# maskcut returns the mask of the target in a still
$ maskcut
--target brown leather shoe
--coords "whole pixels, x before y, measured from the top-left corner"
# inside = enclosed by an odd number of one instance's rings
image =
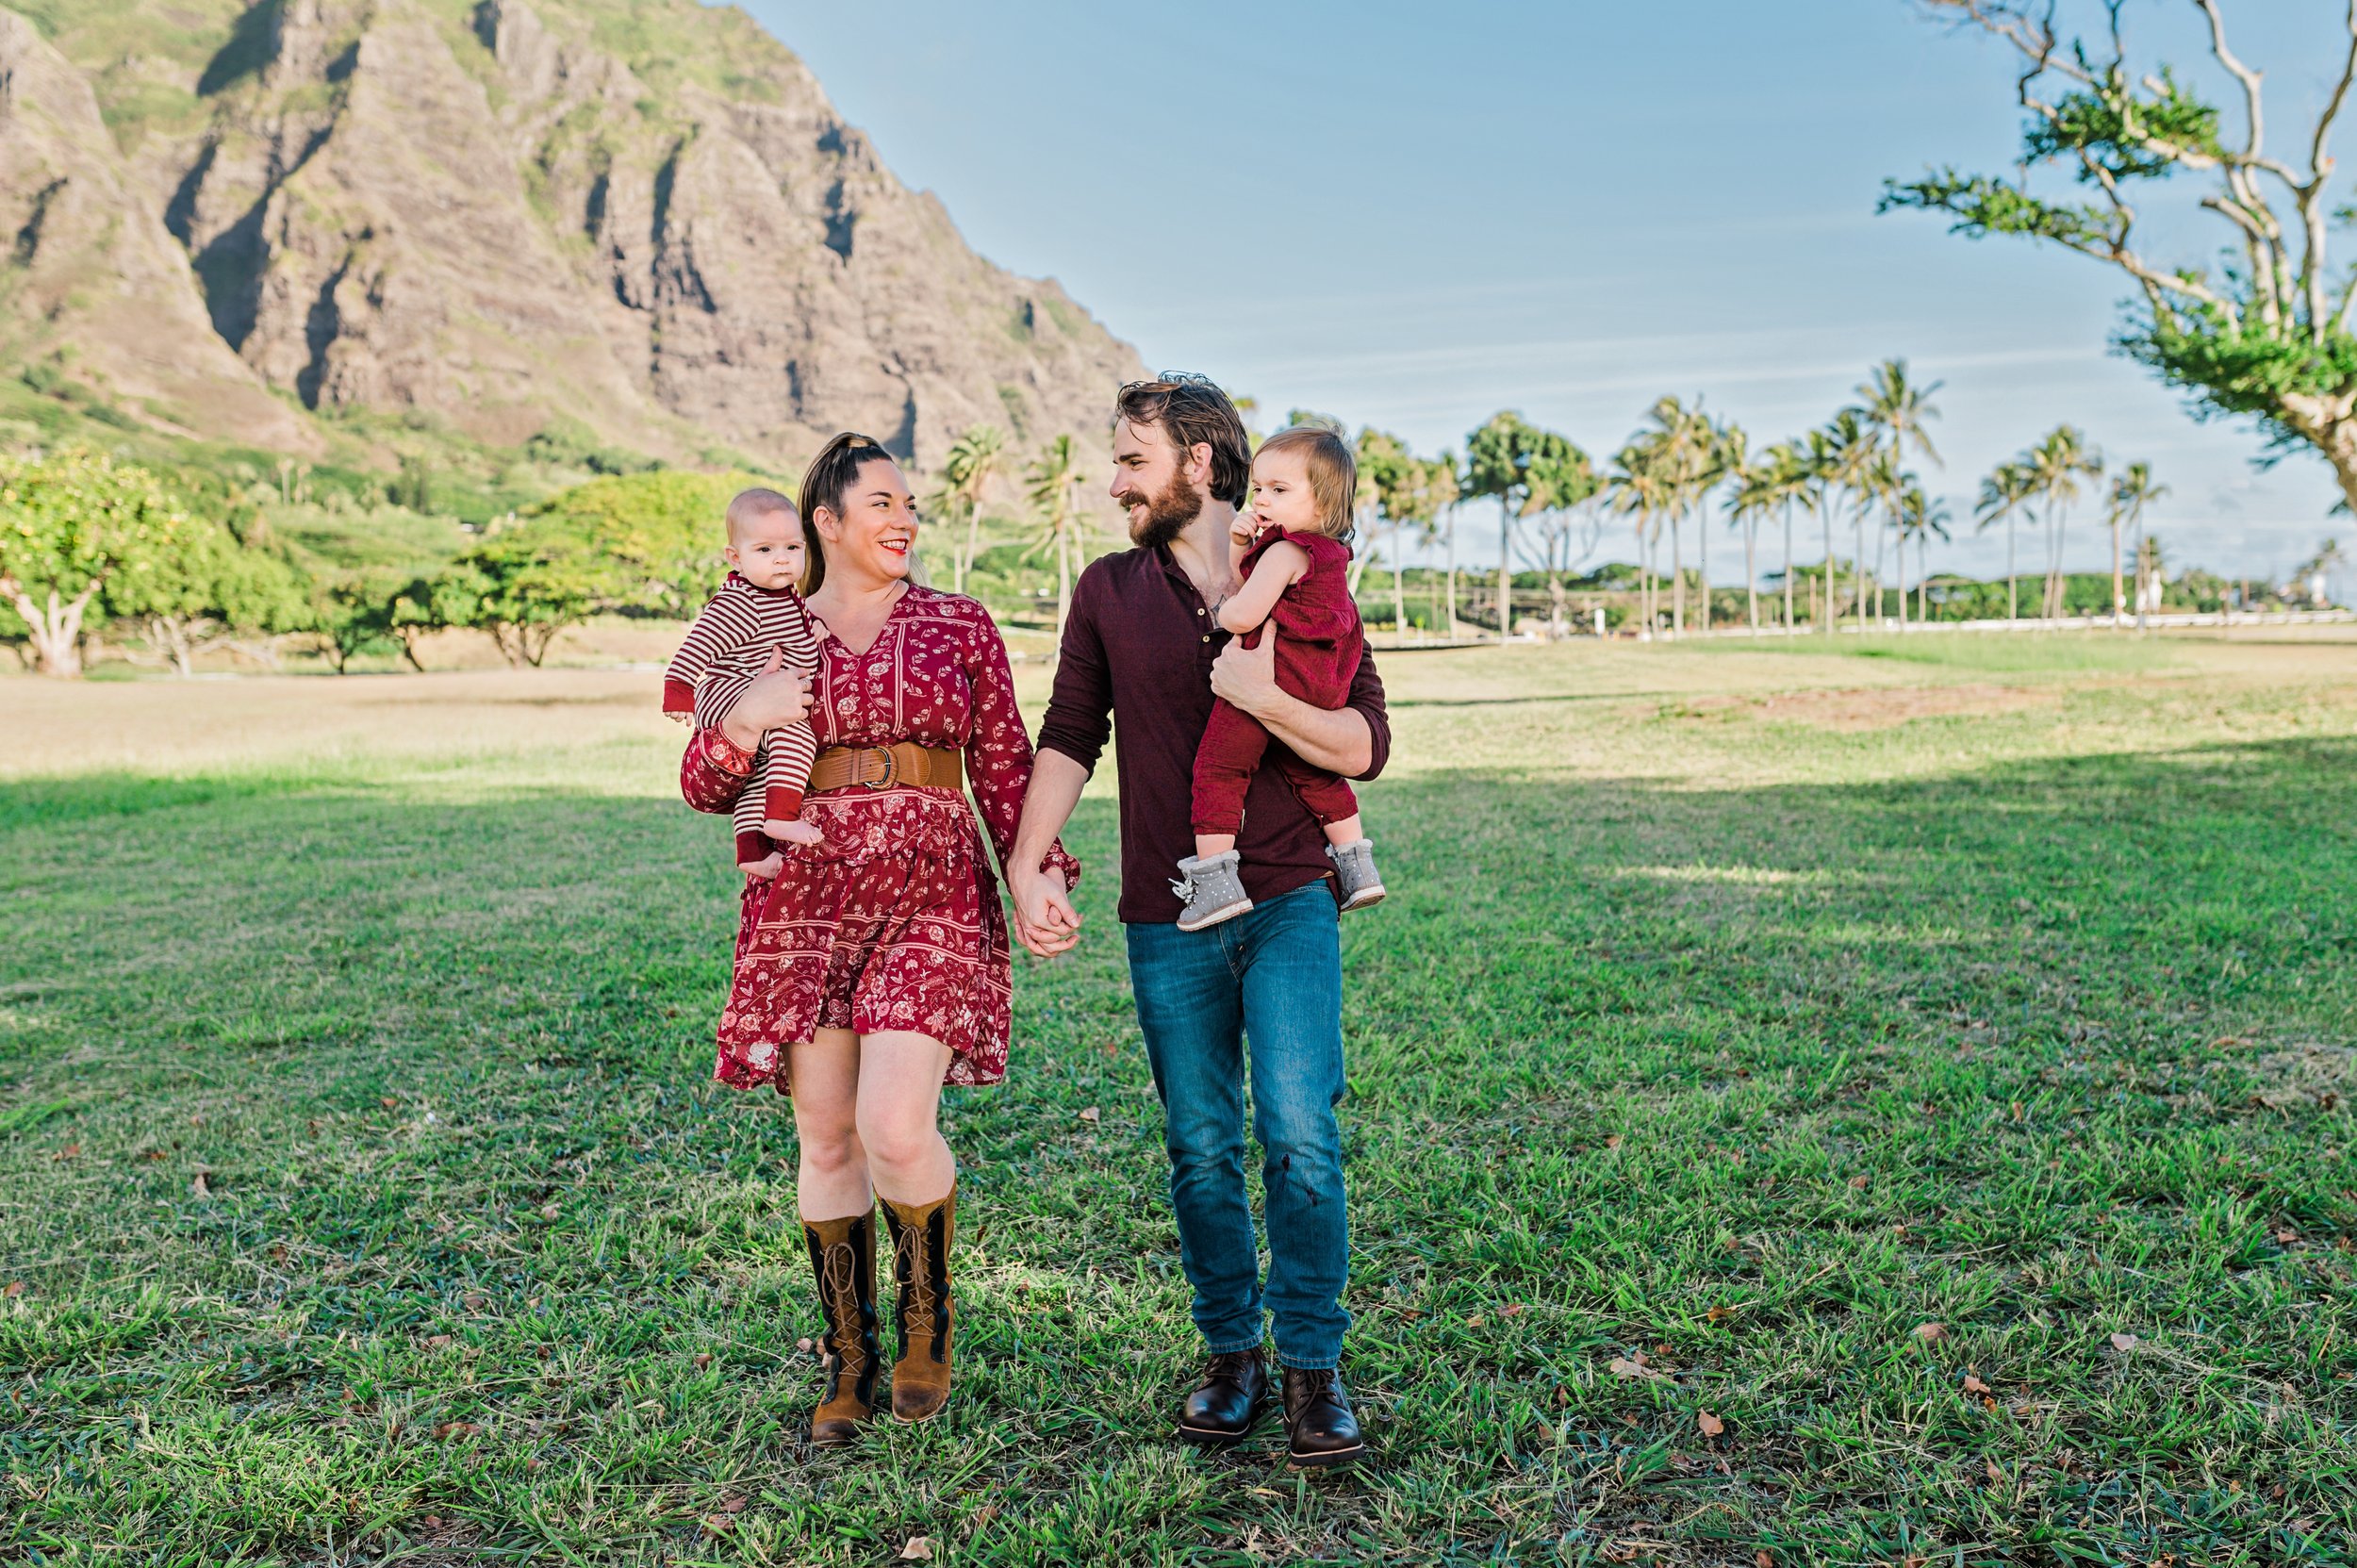
[[[1246,1350],[1211,1355],[1199,1384],[1184,1400],[1177,1428],[1178,1437],[1188,1442],[1209,1444],[1233,1444],[1247,1435],[1269,1391],[1268,1370],[1258,1346]]]
[[[802,1223],[825,1320],[825,1376],[820,1401],[814,1415],[811,1440],[815,1445],[839,1445],[855,1441],[859,1425],[873,1416],[875,1383],[881,1365],[874,1269],[872,1213],[844,1218]]]
[[[1286,1367],[1282,1370],[1282,1400],[1288,1430],[1288,1462],[1295,1468],[1327,1468],[1347,1466],[1363,1458],[1366,1451],[1360,1429],[1338,1374],[1334,1369],[1307,1370]]]
[[[912,1423],[931,1418],[946,1405],[950,1388],[953,1319],[949,1258],[954,1232],[955,1184],[948,1195],[929,1204],[901,1204],[884,1198],[882,1206],[893,1237],[898,1354],[893,1367],[892,1408],[895,1418]]]

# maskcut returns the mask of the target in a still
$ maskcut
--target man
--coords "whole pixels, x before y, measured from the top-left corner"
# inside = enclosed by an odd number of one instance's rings
[[[1037,762],[1010,862],[1021,939],[1043,956],[1072,947],[1080,923],[1055,877],[1032,871],[1072,811],[1116,718],[1124,922],[1134,998],[1166,1124],[1172,1200],[1208,1365],[1180,1411],[1178,1433],[1190,1441],[1227,1444],[1247,1434],[1270,1390],[1261,1349],[1264,1304],[1273,1318],[1291,1462],[1310,1468],[1351,1464],[1365,1448],[1337,1368],[1349,1315],[1339,1301],[1347,1277],[1347,1240],[1336,1107],[1344,1094],[1337,912],[1323,831],[1274,767],[1253,776],[1238,842],[1249,913],[1190,933],[1176,928],[1182,904],[1166,881],[1170,866],[1194,851],[1190,805],[1194,757],[1216,695],[1250,714],[1311,766],[1359,779],[1375,777],[1390,749],[1382,689],[1371,659],[1362,660],[1344,708],[1316,709],[1277,689],[1272,636],[1251,651],[1229,644],[1212,611],[1235,587],[1228,531],[1246,492],[1251,446],[1233,404],[1207,379],[1177,375],[1124,387],[1117,403],[1111,496],[1127,507],[1133,550],[1096,561],[1076,585]],[[1244,1173],[1246,1043],[1265,1195],[1270,1261],[1264,1293]]]

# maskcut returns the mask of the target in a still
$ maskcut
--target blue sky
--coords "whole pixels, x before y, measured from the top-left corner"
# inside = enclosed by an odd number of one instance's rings
[[[2289,569],[2327,533],[2356,534],[2320,461],[2300,456],[2255,472],[2258,437],[2239,423],[2196,423],[2174,396],[2105,350],[2125,281],[2092,262],[2011,241],[1966,242],[1921,214],[1872,215],[1881,179],[1939,162],[2002,170],[2019,142],[2006,55],[1920,20],[1906,0],[1650,0],[1644,5],[1317,1],[1275,8],[1215,0],[1162,8],[1049,3],[977,7],[938,0],[748,0],[747,8],[810,63],[835,102],[907,183],[937,192],[976,249],[1019,272],[1052,275],[1157,368],[1203,370],[1277,416],[1297,404],[1394,430],[1426,453],[1452,445],[1496,408],[1514,407],[1604,455],[1632,431],[1657,394],[1699,395],[1766,440],[1823,421],[1881,356],[1906,355],[1919,377],[1944,380],[1936,434],[1947,465],[1925,475],[1961,519],[1942,568],[2002,570],[2002,535],[1972,536],[1969,505],[1981,472],[2064,420],[2078,423],[2109,456],[2149,459],[2172,491],[2151,520],[2173,562],[2257,574]],[[2283,129],[2330,83],[2332,5],[2270,0],[2238,49],[2269,73],[2270,114]],[[2175,8],[2145,0],[2131,24],[2198,72],[2201,46]],[[2085,506],[2072,564],[2098,565],[2100,513]],[[2164,216],[2194,260],[2213,243],[2199,219]],[[1492,529],[1467,529],[1468,554],[1495,550]],[[1735,561],[1714,548],[1713,577]]]

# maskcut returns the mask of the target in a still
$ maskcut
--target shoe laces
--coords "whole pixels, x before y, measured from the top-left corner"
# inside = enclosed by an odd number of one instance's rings
[[[1191,879],[1180,878],[1172,880],[1169,884],[1174,895],[1183,901],[1192,901],[1194,888]]]
[[[895,1244],[905,1291],[901,1329],[909,1340],[930,1339],[934,1331],[937,1300],[928,1270],[924,1269],[924,1249],[919,1227],[913,1224],[902,1229]]]
[[[843,1373],[856,1378],[865,1369],[866,1358],[856,1283],[856,1254],[850,1243],[845,1242],[827,1247],[823,1255],[824,1283],[836,1330],[830,1335],[830,1345]]]
[[[1215,1353],[1209,1357],[1204,1379],[1206,1384],[1224,1378],[1240,1376],[1259,1360],[1252,1350]]]

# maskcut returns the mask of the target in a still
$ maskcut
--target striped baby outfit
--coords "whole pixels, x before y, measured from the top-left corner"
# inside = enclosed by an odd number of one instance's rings
[[[773,647],[781,652],[783,667],[808,678],[816,672],[817,651],[812,622],[801,597],[793,589],[764,589],[733,571],[697,618],[665,672],[663,711],[702,729],[719,726],[766,663]],[[757,757],[751,784],[738,797],[733,812],[737,862],[746,866],[766,857],[773,847],[762,828],[763,820],[797,817],[817,747],[808,723],[799,722],[766,732]]]

